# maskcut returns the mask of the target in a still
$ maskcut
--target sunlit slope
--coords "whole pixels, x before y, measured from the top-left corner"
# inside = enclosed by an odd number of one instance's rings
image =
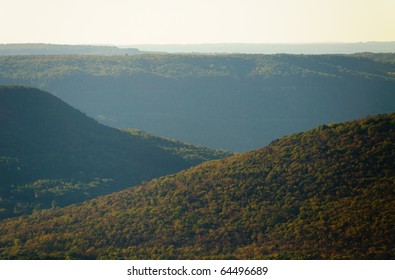
[[[0,224],[0,253],[2,258],[37,258],[162,259],[230,258],[247,259],[390,259],[395,257],[394,245],[395,205],[394,193],[395,173],[395,114],[388,114],[346,123],[324,125],[304,133],[291,135],[275,141],[265,148],[221,160],[208,162],[176,174],[156,179],[137,188],[132,188],[66,208],[36,213],[27,217],[5,221]]]

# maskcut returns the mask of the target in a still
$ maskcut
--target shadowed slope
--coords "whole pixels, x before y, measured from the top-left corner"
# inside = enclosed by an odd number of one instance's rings
[[[229,153],[204,149],[204,157],[198,147],[189,144],[190,149],[184,155],[176,154],[177,145],[171,150],[162,148],[160,139],[154,142],[139,135],[134,135],[102,125],[48,93],[33,88],[15,87],[0,87],[0,211],[0,217],[4,217],[29,213],[34,209],[62,206],[82,201],[102,194],[106,194],[149,179],[181,170],[206,160],[227,156]],[[187,157],[188,152],[192,153]]]

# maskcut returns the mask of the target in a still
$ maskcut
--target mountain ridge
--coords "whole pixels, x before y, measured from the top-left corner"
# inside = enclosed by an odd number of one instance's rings
[[[152,259],[349,259],[391,259],[395,257],[394,239],[395,171],[394,161],[395,151],[395,113],[367,118],[351,122],[322,125],[312,130],[284,137],[263,148],[224,159],[207,162],[175,174],[159,178],[140,186],[58,210],[48,210],[18,219],[8,220],[0,224],[0,255],[4,258],[36,258]]]
[[[365,52],[382,53],[395,51],[395,42],[377,42],[372,41],[368,42],[342,43],[320,43],[278,44],[241,43],[183,44],[146,44],[124,45],[115,46],[111,45],[75,45],[34,43],[16,44],[0,44],[0,55],[13,55],[62,54],[93,54],[114,55],[137,54],[143,52],[151,52],[188,53],[211,53],[219,54],[223,53],[276,54],[280,53],[297,54],[349,54]]]
[[[282,53],[293,54],[349,54],[365,52],[382,53],[395,51],[395,42],[366,42],[344,43],[338,42],[340,43],[303,43],[295,44],[291,43],[287,44],[274,43],[270,44],[227,43],[209,44],[164,44],[160,45],[150,44],[141,44],[121,46],[119,47],[132,47],[140,49],[144,51],[150,51],[176,53],[214,53],[216,54],[225,53],[274,54]]]
[[[112,127],[141,129],[166,137],[214,148],[239,152],[255,149],[285,135],[307,130],[323,123],[340,122],[376,114],[395,112],[395,54],[368,54],[364,53],[355,55],[250,55],[234,54],[230,55],[188,54],[144,54],[133,56],[0,56],[0,83],[32,85],[47,90],[91,117]]]
[[[172,148],[165,149],[161,146],[167,143],[161,138],[148,135],[144,138],[140,135],[128,133],[102,125],[50,94],[33,88],[25,87],[2,87],[0,89],[0,149],[0,196],[0,217],[25,214],[37,209],[63,206],[117,190],[162,175],[172,173],[197,164],[205,160],[231,155],[223,151],[215,151],[181,143],[175,141]],[[184,147],[184,155],[177,150]]]
[[[53,44],[37,43],[28,43],[26,44],[0,44],[0,55],[64,55],[68,54],[89,55],[133,55],[142,53],[138,49],[134,48],[119,48],[115,46],[82,45]]]

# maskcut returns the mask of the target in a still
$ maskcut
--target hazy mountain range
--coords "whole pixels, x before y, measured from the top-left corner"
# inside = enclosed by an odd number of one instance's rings
[[[137,128],[158,135],[209,147],[237,151],[244,151],[258,148],[284,135],[303,131],[324,123],[344,121],[364,117],[373,114],[395,112],[395,54],[367,54],[353,55],[201,55],[148,54],[125,56],[96,56],[90,55],[48,56],[0,56],[0,83],[35,86],[48,91],[90,116],[103,123],[118,128]]]
[[[87,55],[131,55],[140,53],[139,49],[133,48],[123,48],[121,49],[115,46],[105,46],[83,45],[68,45],[46,44],[35,44],[32,43],[28,44],[0,44],[0,55],[68,55],[72,54]]]
[[[349,54],[365,52],[384,53],[395,52],[395,42],[358,42],[356,43],[341,43],[279,44],[251,44],[241,43],[195,44],[142,44],[113,46],[99,45],[69,45],[47,44],[0,44],[0,55],[65,55],[69,54],[96,55],[132,55],[146,52],[191,53],[238,53],[261,54],[277,54],[281,53],[296,54]]]
[[[350,54],[364,52],[384,53],[395,52],[395,42],[360,42],[356,43],[336,43],[284,44],[246,44],[238,43],[216,44],[164,44],[160,45],[148,44],[142,44],[130,45],[126,47],[137,48],[144,51],[178,53],[189,53],[193,52],[198,53],[239,53],[262,54],[276,54],[280,53],[297,54]],[[119,46],[122,48],[127,46]]]

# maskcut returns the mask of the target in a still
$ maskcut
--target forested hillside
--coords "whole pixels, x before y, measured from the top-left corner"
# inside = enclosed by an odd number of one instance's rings
[[[215,148],[242,151],[258,148],[284,135],[307,130],[323,123],[338,122],[364,117],[373,114],[395,112],[395,54],[319,55],[196,55],[144,54],[126,56],[85,56],[81,55],[59,56],[0,56],[0,83],[32,85],[51,92],[74,107],[105,124],[120,128],[135,128],[150,131],[154,134]]]
[[[211,161],[173,175],[165,176],[142,185],[62,209],[41,211],[29,216],[3,221],[0,225],[0,254],[2,258],[39,258],[147,259],[222,259],[226,258],[253,259],[392,259],[395,255],[395,160],[395,113],[350,122],[324,125],[304,133],[290,135],[273,142],[265,148],[221,160]]]
[[[205,147],[183,142],[173,139],[156,136],[144,131],[136,129],[123,129],[123,131],[136,137],[142,138],[146,142],[158,147],[162,149],[170,152],[181,157],[195,165],[200,162],[223,158],[233,155],[235,154],[229,151],[219,150],[215,150]]]
[[[215,151],[150,135],[146,133],[128,133],[102,125],[48,93],[33,88],[17,87],[0,87],[0,218],[30,213],[35,210],[59,207],[83,201],[101,194],[107,194],[158,176],[169,174],[205,161],[224,157],[231,154],[223,151]]]

